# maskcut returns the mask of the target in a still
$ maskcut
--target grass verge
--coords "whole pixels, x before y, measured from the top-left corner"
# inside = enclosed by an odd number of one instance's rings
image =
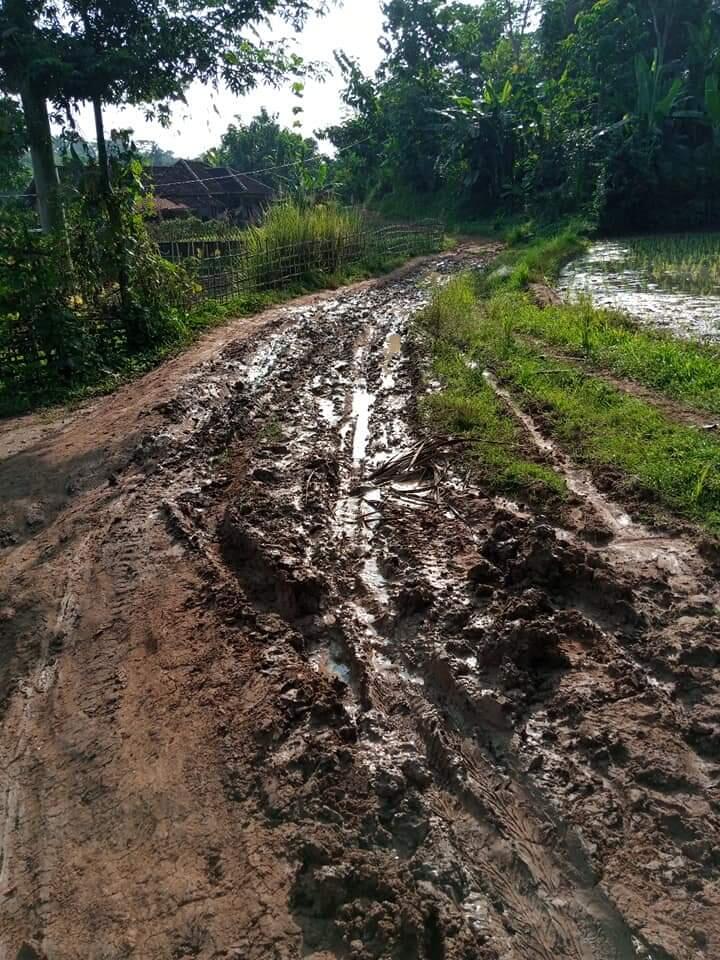
[[[509,327],[510,333],[539,338],[569,354],[582,357],[597,367],[644,384],[671,398],[701,410],[720,414],[720,349],[691,341],[675,339],[664,334],[641,330],[622,313],[593,307],[589,300],[540,308],[525,295],[517,292],[500,292],[491,299],[488,313],[502,317],[498,322]]]
[[[574,459],[596,468],[608,468],[624,477],[625,491],[699,523],[716,532],[720,531],[720,445],[710,434],[672,421],[648,402],[629,395],[607,383],[601,376],[588,375],[576,366],[546,359],[539,349],[516,337],[516,314],[527,302],[506,291],[483,301],[476,276],[459,277],[437,293],[424,321],[435,337],[436,367],[447,385],[447,396],[432,401],[454,429],[464,426],[487,437],[507,436],[507,412],[485,396],[481,372],[487,365],[508,385],[522,407],[541,418],[547,430]],[[503,472],[490,462],[497,478]]]
[[[583,224],[568,224],[558,232],[542,235],[533,239],[532,230],[522,227],[510,230],[506,237],[511,246],[498,260],[496,267],[484,280],[484,288],[489,293],[497,289],[520,290],[527,288],[530,283],[550,282],[556,279],[563,265],[585,250],[589,244],[587,237],[587,226]]]
[[[470,456],[477,471],[486,485],[496,492],[504,492],[536,501],[560,500],[566,495],[566,487],[563,478],[547,465],[523,455],[524,437],[483,377],[482,368],[469,360],[466,347],[470,345],[477,320],[477,304],[473,280],[468,274],[453,279],[435,295],[431,304],[418,319],[420,330],[432,341],[433,369],[444,389],[425,398],[421,411],[428,424],[453,434],[478,439],[470,448]]]

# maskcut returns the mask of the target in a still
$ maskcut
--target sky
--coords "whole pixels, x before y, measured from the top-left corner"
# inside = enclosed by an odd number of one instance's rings
[[[283,89],[260,87],[242,97],[233,96],[229,91],[195,84],[187,92],[187,104],[177,104],[174,109],[172,126],[166,129],[156,122],[146,122],[142,110],[107,107],[104,112],[106,130],[132,127],[136,139],[153,140],[179,157],[193,158],[219,143],[221,135],[237,115],[246,123],[264,106],[272,113],[278,114],[282,123],[290,128],[295,118],[291,110],[299,101],[290,91],[289,82]],[[358,60],[365,73],[372,73],[380,63],[381,53],[377,41],[382,32],[381,0],[344,0],[343,6],[332,10],[326,17],[312,17],[296,38],[297,52],[307,60],[324,61],[334,69],[324,83],[307,82],[302,104],[305,111],[300,116],[302,134],[312,136],[314,130],[331,125],[342,119],[347,111],[340,99],[342,82],[332,54],[335,49],[341,49]],[[80,109],[78,120],[79,133],[89,140],[93,139],[94,128],[91,106]],[[277,36],[292,36],[291,27],[280,23]]]

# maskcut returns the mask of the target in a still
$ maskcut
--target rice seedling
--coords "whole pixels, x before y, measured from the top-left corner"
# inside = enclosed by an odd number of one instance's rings
[[[633,270],[644,280],[668,290],[677,290],[699,295],[720,294],[720,233],[696,233],[652,236],[629,238],[622,242],[623,256],[606,261],[600,266],[610,272]]]

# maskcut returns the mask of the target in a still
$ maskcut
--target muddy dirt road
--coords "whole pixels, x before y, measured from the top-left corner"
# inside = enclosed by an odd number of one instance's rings
[[[488,496],[474,485],[457,447],[423,436],[416,399],[430,388],[410,321],[445,275],[492,258],[489,246],[441,256],[389,279],[306,301],[212,335],[196,352],[58,424],[32,420],[2,427],[0,595],[2,734],[0,745],[0,957],[57,960],[220,958],[239,960],[495,960],[683,960],[720,957],[720,818],[720,628],[715,562],[690,542],[639,527],[551,447],[543,452],[568,473],[576,501],[565,517],[546,517]],[[529,446],[544,444],[534,424],[525,422]]]

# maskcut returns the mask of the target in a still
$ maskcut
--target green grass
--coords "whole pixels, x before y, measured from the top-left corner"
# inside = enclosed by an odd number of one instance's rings
[[[493,490],[544,502],[563,498],[566,492],[564,480],[549,467],[523,455],[524,437],[483,377],[482,368],[469,364],[465,349],[479,323],[474,279],[467,274],[453,279],[435,293],[430,305],[418,319],[420,330],[431,339],[433,355],[433,371],[443,384],[443,391],[427,396],[422,405],[422,413],[431,426],[456,435],[479,439],[471,447],[470,455],[477,471],[485,484]]]
[[[424,401],[427,415],[455,433],[483,437],[491,443],[476,446],[473,453],[491,489],[523,489],[537,482],[554,494],[562,491],[562,479],[546,467],[524,458],[518,428],[481,374],[485,367],[494,370],[525,409],[542,419],[549,432],[574,459],[599,470],[610,468],[629,495],[701,524],[714,532],[720,532],[720,444],[711,434],[673,421],[650,403],[634,397],[570,363],[543,355],[543,348],[529,343],[517,333],[563,338],[563,326],[572,332],[573,346],[594,349],[593,310],[588,304],[543,311],[531,304],[526,296],[506,289],[483,300],[484,283],[473,274],[456,277],[438,292],[420,320],[425,330],[433,336],[435,369],[446,389]],[[662,339],[658,345],[667,350],[673,343]],[[675,344],[680,352],[691,346],[682,342]],[[643,362],[640,347],[636,344],[638,363]]]
[[[573,458],[597,467],[610,467],[625,474],[628,489],[683,516],[700,522],[714,530],[720,530],[720,444],[707,433],[671,420],[650,403],[636,398],[610,385],[599,376],[588,375],[575,366],[548,359],[539,347],[531,346],[515,337],[517,311],[524,306],[517,296],[502,294],[484,303],[472,340],[473,354],[480,364],[487,364],[506,382],[524,407],[541,415],[554,436]]]
[[[233,223],[214,220],[202,220],[197,217],[192,216],[182,219],[161,221],[148,223],[148,229],[151,236],[158,242],[182,241],[202,239],[212,240],[225,239],[237,239],[242,232],[242,228]]]
[[[720,414],[720,348],[697,343],[638,328],[624,315],[614,311],[596,308],[587,300],[543,308],[533,304],[527,295],[511,292],[496,294],[494,308],[502,313],[514,334],[523,334],[540,339],[568,353],[584,357],[594,365],[652,388],[668,397],[701,410]]]
[[[680,290],[700,295],[720,294],[720,233],[696,233],[691,234],[661,235],[623,239],[622,246],[626,252],[622,258],[605,261],[601,266],[610,271],[634,270],[645,278],[668,290]]]
[[[332,203],[306,208],[289,202],[273,205],[260,226],[249,227],[245,234],[246,245],[249,252],[265,253],[269,249],[323,242],[339,245],[344,238],[358,234],[363,230],[363,219],[360,211],[352,208],[344,208]]]
[[[558,232],[533,238],[532,226],[524,224],[506,234],[508,241],[516,244],[498,259],[495,269],[488,276],[485,282],[485,289],[489,292],[500,289],[521,290],[527,288],[530,283],[551,282],[556,279],[563,265],[588,248],[589,242],[586,236],[586,228],[581,224],[568,224]]]

